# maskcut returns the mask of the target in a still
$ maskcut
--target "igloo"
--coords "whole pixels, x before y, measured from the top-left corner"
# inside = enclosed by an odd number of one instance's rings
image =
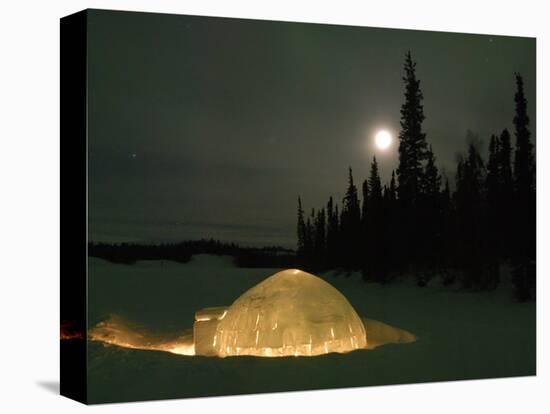
[[[334,352],[343,353],[367,347],[366,331],[362,321],[348,301],[338,290],[317,276],[295,269],[289,269],[274,274],[244,293],[228,308],[208,308],[198,312],[195,316],[194,333],[195,351],[197,355],[216,355],[220,357],[246,355],[270,357],[285,356],[313,356]]]

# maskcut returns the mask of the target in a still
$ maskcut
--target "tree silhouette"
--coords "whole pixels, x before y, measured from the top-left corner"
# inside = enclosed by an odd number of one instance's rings
[[[495,229],[495,235],[498,239],[496,244],[498,249],[499,258],[508,258],[511,256],[514,236],[510,228],[511,222],[510,218],[513,213],[514,188],[511,161],[512,151],[510,134],[507,129],[504,129],[501,134],[498,140],[497,165],[497,189],[495,209],[491,210],[490,214],[494,215],[498,221],[499,225]]]
[[[368,203],[369,205],[369,191],[368,180],[364,179],[362,185],[362,195],[361,218],[361,240],[362,252],[360,260],[361,262],[362,275],[364,280],[368,279],[367,278],[367,270],[370,258],[372,254],[369,250],[368,244],[369,238],[369,226],[368,221],[370,217]]]
[[[360,207],[357,190],[354,183],[352,170],[350,166],[348,177],[348,188],[344,197],[341,218],[341,241],[343,249],[342,253],[345,258],[345,265],[350,269],[354,269],[358,267],[359,263],[360,241]]]
[[[421,193],[418,208],[418,217],[421,224],[419,227],[420,233],[418,237],[420,248],[419,258],[422,262],[423,272],[416,272],[417,282],[418,286],[425,286],[432,276],[434,271],[440,267],[441,245],[441,235],[440,231],[441,221],[441,212],[440,208],[441,204],[440,192],[441,188],[441,177],[435,162],[435,156],[430,145],[426,153],[426,163],[422,177],[421,184]]]
[[[534,190],[534,176],[535,170],[533,152],[533,146],[530,141],[529,118],[527,114],[527,102],[524,93],[522,77],[516,73],[516,82],[517,90],[515,96],[515,103],[516,113],[514,119],[516,142],[516,147],[514,163],[515,187],[518,198],[526,201]]]
[[[497,166],[499,173],[499,184],[502,201],[509,205],[511,202],[513,191],[513,183],[511,163],[511,154],[512,154],[510,133],[505,128],[500,135],[499,144],[499,148],[497,160]]]
[[[490,139],[489,148],[489,156],[487,164],[486,184],[487,220],[487,232],[486,237],[487,241],[486,254],[488,265],[487,276],[486,274],[487,287],[496,288],[500,280],[500,273],[499,262],[501,255],[501,231],[503,223],[501,221],[503,218],[501,212],[502,205],[501,194],[501,170],[500,166],[501,148],[501,142],[499,137],[492,135]]]
[[[338,263],[337,264],[338,248],[338,215],[337,206],[335,206],[333,201],[333,197],[331,196],[327,204],[327,224],[326,237],[327,259],[327,265],[330,267],[335,267]]]
[[[421,187],[423,195],[428,198],[435,203],[439,197],[441,186],[441,177],[438,169],[435,163],[435,157],[431,145],[430,145],[426,153],[426,157],[427,161],[422,178],[422,187]]]
[[[302,205],[301,199],[302,198],[298,197],[297,223],[297,240],[298,238],[297,247],[297,255],[301,260],[305,259],[306,245],[306,224],[304,220],[304,211]]]
[[[305,245],[304,254],[304,262],[305,266],[309,268],[313,262],[314,250],[314,229],[315,211],[316,210],[312,209],[310,214],[307,218],[305,224],[305,240],[304,247]]]
[[[440,243],[441,252],[439,258],[439,269],[442,279],[444,285],[448,285],[454,282],[455,278],[454,274],[450,270],[456,261],[457,243],[456,210],[452,199],[450,186],[448,178],[445,176],[445,183],[441,195],[441,225],[440,230],[441,234]]]
[[[375,204],[377,208],[381,206],[382,198],[382,188],[381,181],[379,173],[378,165],[375,155],[371,164],[370,177],[369,175],[368,184],[370,196],[370,203]]]
[[[367,226],[369,230],[366,239],[366,249],[369,253],[369,260],[367,266],[364,266],[363,274],[365,278],[369,278],[382,283],[386,278],[386,274],[383,268],[384,262],[382,255],[383,247],[382,243],[384,224],[383,209],[384,211],[383,198],[383,191],[376,157],[373,157],[368,180],[368,197],[369,210],[367,218]]]
[[[405,74],[403,78],[405,85],[404,102],[401,107],[401,114],[398,151],[399,163],[397,168],[399,209],[398,219],[399,221],[397,238],[399,242],[398,247],[399,257],[406,266],[413,267],[415,273],[419,272],[419,266],[415,259],[419,253],[418,237],[420,230],[419,225],[420,221],[418,201],[421,193],[421,183],[423,175],[423,162],[426,157],[426,145],[425,134],[422,129],[422,124],[425,118],[422,104],[423,96],[420,86],[420,82],[416,76],[416,64],[412,59],[410,50],[406,55],[404,67]]]
[[[366,226],[366,221],[368,210],[368,200],[369,196],[368,181],[364,180],[362,184],[362,199],[361,216],[361,220],[363,227],[363,231],[365,232],[366,231],[365,224]]]
[[[392,170],[392,172],[389,189],[389,197],[392,202],[395,202],[397,199],[397,187],[396,183],[395,170]]]
[[[470,142],[467,156],[458,161],[456,182],[457,188],[455,193],[459,234],[459,258],[463,272],[462,282],[464,287],[481,287],[483,276],[483,232],[482,228],[484,224],[483,217],[480,213],[482,209],[482,193],[485,179],[483,161],[474,143]]]
[[[398,192],[400,200],[408,205],[414,204],[420,192],[420,183],[423,171],[422,168],[422,163],[426,155],[426,147],[425,134],[422,129],[422,124],[425,118],[422,104],[423,96],[420,86],[420,81],[416,76],[416,62],[413,62],[410,51],[406,55],[405,63],[404,67],[405,73],[403,80],[405,84],[405,101],[401,108],[401,119],[400,123],[401,129],[399,135],[399,165],[397,169],[397,174],[399,183]]]
[[[487,164],[487,178],[486,182],[487,190],[487,195],[488,201],[491,207],[496,209],[496,204],[498,204],[498,197],[500,188],[499,181],[500,176],[499,165],[500,142],[498,137],[496,135],[492,135],[490,139],[489,150],[489,156]]]
[[[323,269],[325,265],[326,253],[326,224],[325,211],[322,207],[317,213],[314,224],[314,229],[315,233],[314,240],[314,264],[315,269]]]
[[[513,155],[510,133],[505,129],[499,134],[490,136],[486,166],[479,150],[481,141],[471,131],[467,132],[468,150],[457,158],[454,192],[446,174],[440,174],[432,146],[427,144],[422,127],[424,116],[420,83],[416,76],[416,66],[409,51],[406,55],[404,68],[405,100],[401,108],[401,128],[399,136],[399,159],[397,169],[392,171],[389,183],[382,185],[377,159],[373,157],[368,178],[362,181],[362,201],[358,196],[351,167],[348,171],[348,181],[340,212],[332,196],[322,208],[305,220],[300,198],[298,202],[298,253],[303,252],[310,264],[322,268],[342,268],[349,271],[360,269],[364,279],[385,283],[393,279],[390,275],[414,275],[419,286],[425,286],[435,274],[441,274],[444,286],[453,283],[458,274],[464,288],[493,289],[500,283],[500,266],[503,260],[512,260],[515,293],[519,300],[527,300],[535,294],[535,161],[522,78],[516,74],[514,131],[517,144]]]
[[[535,290],[536,277],[534,267],[536,244],[536,220],[535,179],[535,166],[533,152],[533,146],[530,141],[529,118],[527,114],[527,101],[524,94],[522,75],[516,74],[515,114],[514,121],[516,144],[514,163],[515,217],[514,221],[515,245],[513,256],[514,265],[513,278],[517,298],[522,301],[530,298]]]

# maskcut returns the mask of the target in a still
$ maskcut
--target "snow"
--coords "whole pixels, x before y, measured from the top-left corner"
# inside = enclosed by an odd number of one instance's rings
[[[536,373],[535,326],[535,303],[515,303],[509,286],[504,285],[494,292],[473,292],[441,287],[437,283],[424,289],[402,281],[385,286],[363,282],[358,275],[335,277],[332,272],[320,276],[342,293],[364,322],[367,331],[370,350],[360,350],[343,354],[332,353],[311,358],[260,358],[254,357],[218,358],[178,355],[171,353],[109,346],[99,342],[89,341],[89,395],[91,402],[107,402],[297,390],[530,375]],[[188,347],[189,333],[197,310],[215,306],[229,305],[244,292],[281,269],[245,269],[232,266],[231,258],[200,255],[187,264],[168,262],[139,262],[135,265],[120,265],[93,258],[89,260],[89,328],[102,322],[119,332],[126,332],[132,341],[157,344],[160,337],[164,343],[182,343]],[[415,342],[410,343],[408,332],[412,332],[419,339]],[[387,342],[400,343],[380,346],[380,336]],[[407,331],[393,330],[394,325]]]

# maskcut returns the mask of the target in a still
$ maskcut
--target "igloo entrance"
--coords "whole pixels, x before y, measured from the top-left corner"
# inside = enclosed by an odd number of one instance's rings
[[[362,321],[348,301],[339,291],[317,276],[295,269],[290,269],[274,274],[244,293],[228,308],[208,308],[196,313],[194,327],[195,354],[199,355],[226,356],[248,355],[269,357],[284,356],[313,356],[334,352],[343,353],[367,347],[367,334]]]

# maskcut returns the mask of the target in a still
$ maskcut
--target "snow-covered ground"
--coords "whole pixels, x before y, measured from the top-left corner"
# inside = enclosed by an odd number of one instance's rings
[[[359,315],[408,330],[419,338],[415,343],[385,345],[375,349],[312,357],[269,358],[247,357],[225,358],[191,357],[156,351],[137,350],[89,342],[89,398],[91,402],[106,402],[296,390],[514,376],[535,374],[536,359],[535,344],[535,303],[517,304],[511,296],[511,288],[505,284],[495,292],[470,292],[440,287],[437,283],[422,289],[404,282],[384,286],[362,282],[358,274],[347,278],[329,273],[321,276],[344,294]],[[146,332],[152,337],[170,337],[187,332],[192,326],[195,311],[206,307],[229,305],[246,290],[281,269],[246,269],[234,267],[231,258],[200,255],[187,264],[154,261],[128,265],[116,265],[92,257],[89,262],[89,327],[115,316],[137,332]]]

